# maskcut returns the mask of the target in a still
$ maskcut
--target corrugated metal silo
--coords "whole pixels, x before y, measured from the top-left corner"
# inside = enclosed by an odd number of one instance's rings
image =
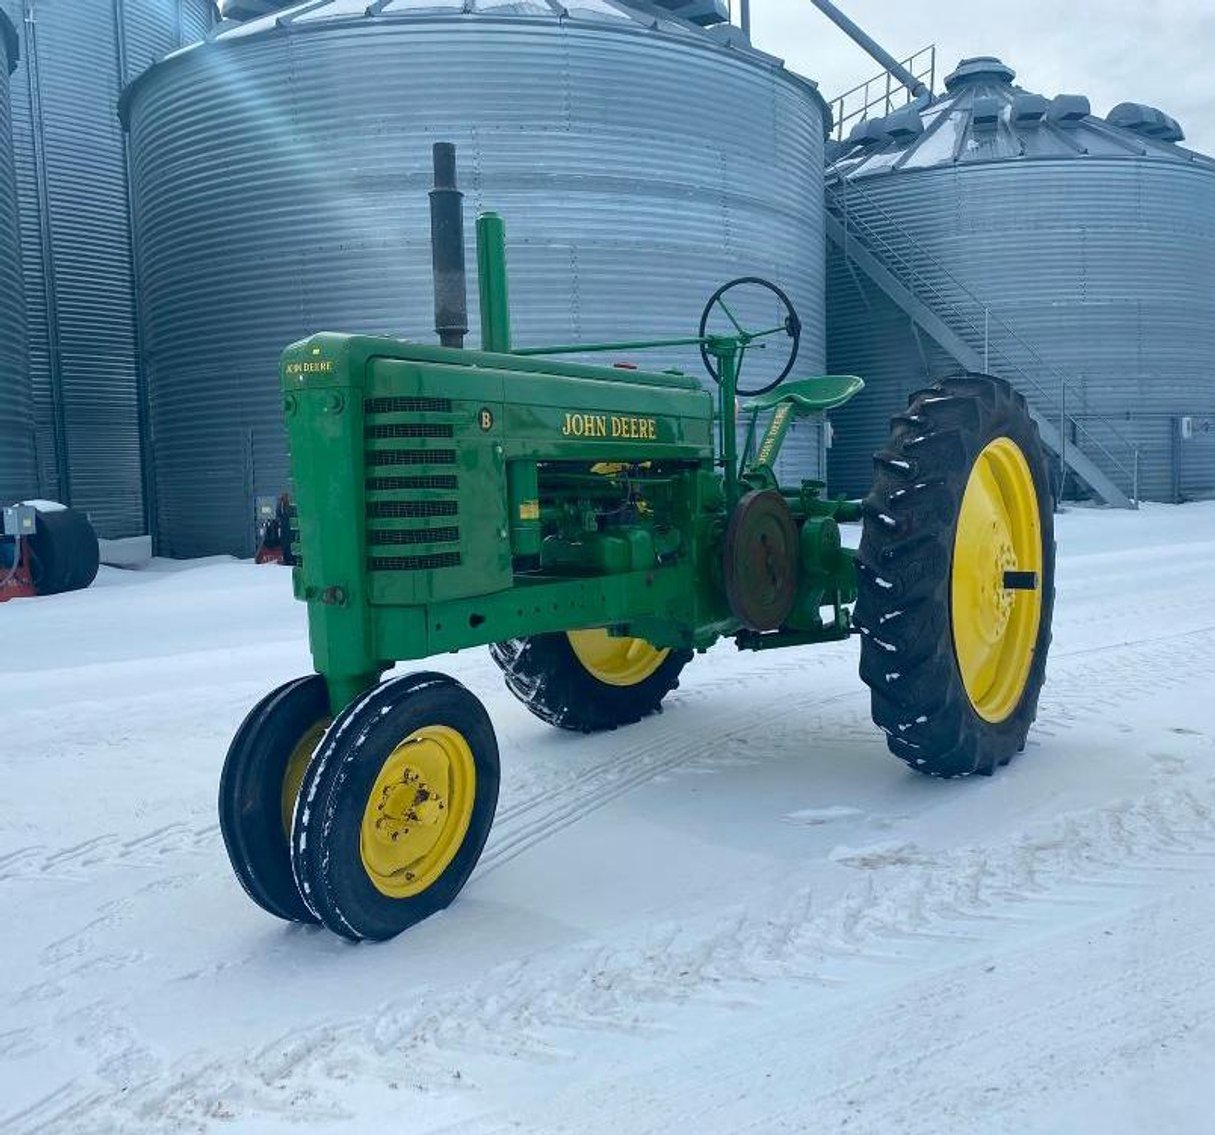
[[[867,248],[925,305],[990,362],[991,371],[1006,374],[1051,421],[1066,422],[1067,444],[1078,445],[1129,495],[1138,445],[1140,496],[1152,500],[1215,492],[1215,461],[1177,447],[1180,416],[1215,416],[1215,161],[1184,149],[1178,124],[1154,109],[1125,103],[1100,120],[1080,95],[1046,99],[1013,85],[1014,72],[996,59],[965,60],[947,82],[947,94],[920,114],[913,109],[858,128],[844,156],[827,172],[829,206],[857,247]],[[956,365],[836,243],[829,254],[828,353],[830,369],[860,372],[870,384],[864,394],[835,416],[836,434],[829,464],[832,488],[863,493],[871,480],[871,453],[885,441],[889,416],[905,408],[907,394]]]
[[[19,43],[16,30],[6,13],[0,9],[0,505],[37,493],[32,404],[25,341],[25,314],[21,281],[19,231],[11,131],[9,77],[19,58]]]
[[[22,236],[22,259],[28,314],[29,354],[37,427],[40,492],[88,511],[100,535],[114,537],[145,532],[141,479],[138,346],[135,322],[125,139],[116,113],[120,89],[163,55],[206,34],[214,22],[213,0],[1,0],[20,25],[23,63],[13,78],[13,129]]]
[[[145,349],[150,383],[160,547],[175,556],[251,549],[253,496],[281,491],[288,475],[275,363],[285,344],[320,328],[433,337],[427,202],[432,141],[455,141],[468,211],[494,207],[507,218],[516,342],[522,344],[687,334],[714,286],[744,272],[769,277],[790,292],[806,328],[799,373],[816,373],[824,365],[822,159],[827,109],[813,86],[742,43],[735,28],[722,35],[611,0],[583,0],[568,8],[541,0],[352,3],[330,0],[217,31],[212,39],[153,68],[128,94]],[[646,364],[700,366],[691,355],[655,355]],[[806,431],[807,461],[818,451],[813,431]]]

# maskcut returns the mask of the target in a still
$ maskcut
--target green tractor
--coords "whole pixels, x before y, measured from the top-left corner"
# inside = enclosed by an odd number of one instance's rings
[[[229,749],[220,785],[220,824],[235,873],[255,903],[282,919],[321,923],[348,939],[387,939],[451,903],[474,869],[495,818],[500,754],[486,709],[460,682],[431,670],[384,678],[395,663],[487,645],[511,692],[546,723],[583,733],[617,728],[656,712],[695,654],[728,636],[743,650],[764,650],[860,637],[860,672],[890,750],[915,770],[941,778],[991,773],[1023,748],[1043,682],[1053,603],[1054,545],[1047,462],[1023,398],[1001,379],[963,373],[914,394],[875,461],[875,482],[865,501],[827,500],[821,482],[780,485],[773,470],[791,423],[842,404],[864,385],[855,377],[790,380],[801,330],[791,303],[774,285],[748,277],[717,290],[694,337],[651,342],[517,348],[511,346],[503,221],[489,212],[476,221],[482,349],[464,349],[461,201],[452,146],[438,144],[431,203],[439,346],[356,335],[318,334],[286,349],[281,367],[298,535],[295,596],[307,604],[315,673],[270,692],[246,717]],[[563,355],[696,345],[717,387],[715,400],[691,375],[561,361]],[[760,390],[739,391],[740,367],[762,347],[777,376]],[[744,288],[763,290],[778,317],[748,328],[736,302]],[[840,522],[863,522],[859,551],[841,546]]]

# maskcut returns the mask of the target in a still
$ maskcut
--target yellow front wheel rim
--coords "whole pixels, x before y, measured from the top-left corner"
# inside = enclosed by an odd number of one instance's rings
[[[329,724],[329,719],[321,719],[299,740],[288,758],[281,789],[281,816],[284,833],[290,841],[294,805],[309,763]]]
[[[608,685],[624,687],[639,684],[656,672],[669,654],[669,649],[658,649],[641,638],[611,636],[604,628],[566,632],[570,644],[580,663],[594,678]]]
[[[1041,617],[1043,554],[1041,523],[1036,486],[1025,455],[1013,440],[1000,436],[984,448],[973,465],[962,500],[954,542],[951,573],[951,617],[955,654],[966,692],[977,714],[995,724],[1007,719],[1017,708],[1025,689],[1033,661]],[[1029,590],[1009,590],[1005,572],[1033,573],[1037,585]]]
[[[364,869],[376,889],[390,898],[407,898],[420,894],[440,878],[460,849],[471,822],[476,791],[476,768],[472,751],[465,737],[456,729],[442,725],[430,725],[412,732],[388,755],[369,793],[360,830],[360,853]]]

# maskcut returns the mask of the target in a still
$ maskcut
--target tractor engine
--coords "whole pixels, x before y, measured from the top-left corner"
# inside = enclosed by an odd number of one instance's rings
[[[662,390],[660,404],[653,387],[552,376],[543,381],[512,376],[475,382],[456,399],[445,375],[376,361],[372,390],[363,397],[369,570],[391,574],[429,572],[427,594],[454,597],[510,586],[514,572],[592,574],[646,570],[677,555],[682,540],[672,521],[700,466],[711,467],[710,400],[701,392]]]

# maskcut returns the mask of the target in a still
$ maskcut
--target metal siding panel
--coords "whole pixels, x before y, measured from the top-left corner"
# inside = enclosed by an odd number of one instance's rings
[[[49,208],[57,321],[56,343],[63,391],[64,438],[69,458],[71,504],[87,512],[102,535],[129,535],[142,531],[134,328],[121,128],[116,115],[119,80],[114,15],[111,5],[56,4],[38,5],[37,45],[45,144],[44,171]],[[95,66],[78,66],[92,52],[98,56]]]
[[[116,111],[121,76],[131,78],[153,61],[194,38],[212,21],[211,0],[27,0],[29,21],[23,24],[23,62],[14,78],[13,135],[20,215],[30,364],[36,426],[40,492],[88,511],[101,536],[129,536],[144,531],[137,390],[137,360],[124,142]],[[57,418],[66,444],[71,488],[59,484],[55,458]],[[119,58],[118,13],[122,14],[128,62],[124,68]],[[62,389],[62,404],[55,406],[53,369],[57,365]],[[6,1],[20,13],[19,0]]]
[[[26,347],[25,315],[20,258],[20,235],[12,138],[9,69],[10,63],[4,40],[0,37],[0,504],[36,494],[38,490],[34,442],[33,407]]]
[[[49,361],[49,334],[47,324],[46,270],[42,250],[35,144],[30,98],[27,43],[20,0],[8,0],[8,9],[23,36],[22,56],[11,81],[12,136],[20,228],[22,279],[26,310],[26,340],[35,425],[35,441],[39,495],[53,499],[60,497],[55,461],[54,421]]]
[[[217,21],[217,13],[212,0],[176,0],[178,12],[178,40],[167,50],[171,50],[203,40]],[[167,54],[167,51],[161,51],[159,55]]]
[[[822,116],[813,96],[787,78],[696,40],[569,21],[463,17],[457,21],[353,19],[299,32],[220,38],[147,75],[133,94],[130,113],[144,343],[150,389],[161,548],[174,556],[251,550],[253,495],[277,493],[287,485],[286,451],[277,381],[277,358],[285,344],[320,329],[433,337],[427,202],[432,141],[455,141],[468,213],[493,207],[506,217],[517,343],[685,334],[716,283],[746,272],[770,277],[789,291],[806,327],[799,373],[821,373],[825,359],[823,329]],[[701,367],[693,351],[647,353],[646,364]],[[470,325],[477,327],[475,281],[470,279]]]

